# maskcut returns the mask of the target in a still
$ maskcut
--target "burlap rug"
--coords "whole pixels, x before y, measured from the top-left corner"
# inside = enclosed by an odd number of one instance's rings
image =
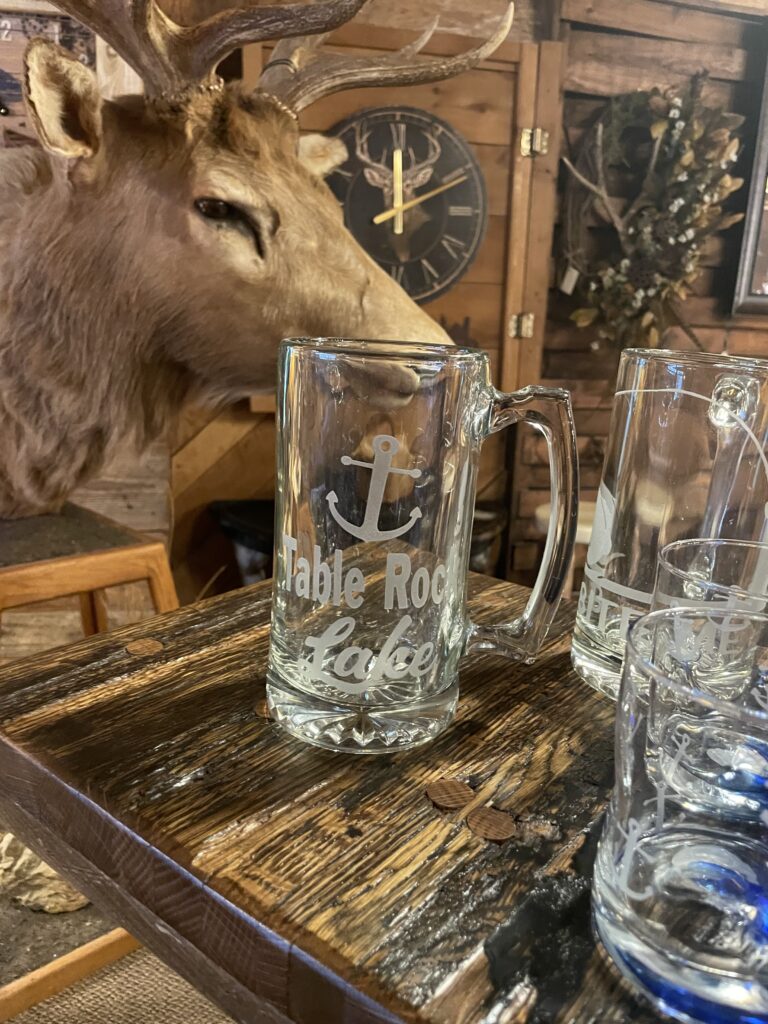
[[[232,1024],[232,1019],[220,1011],[153,955],[143,949],[135,952],[52,998],[13,1018],[13,1024]]]

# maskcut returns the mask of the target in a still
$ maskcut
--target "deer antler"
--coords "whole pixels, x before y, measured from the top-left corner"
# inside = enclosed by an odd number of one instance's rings
[[[297,3],[266,6],[248,6],[224,11],[190,27],[180,25],[163,13],[154,0],[55,0],[58,7],[95,31],[121,55],[142,78],[149,94],[169,94],[181,92],[187,86],[208,82],[220,61],[235,49],[247,43],[279,39],[299,33],[310,36],[329,32],[350,20],[368,0],[325,0],[312,4]]]
[[[347,89],[371,86],[418,84],[446,79],[474,67],[493,53],[508,35],[514,19],[514,3],[510,2],[508,9],[495,32],[485,43],[459,56],[416,63],[413,59],[434,33],[434,25],[420,38],[397,53],[384,57],[354,57],[318,50],[323,39],[297,38],[283,41],[275,49],[272,59],[263,72],[259,84],[260,88],[274,95],[291,109],[298,112],[326,95]]]

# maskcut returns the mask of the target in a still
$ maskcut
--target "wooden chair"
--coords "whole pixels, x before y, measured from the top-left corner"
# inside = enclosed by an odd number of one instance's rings
[[[147,582],[156,612],[170,611],[180,607],[164,544],[138,533],[80,506],[67,504],[58,515],[46,515],[16,520],[0,520],[0,615],[4,610],[79,594],[83,629],[86,637],[109,629],[102,591],[112,586],[143,581]]]

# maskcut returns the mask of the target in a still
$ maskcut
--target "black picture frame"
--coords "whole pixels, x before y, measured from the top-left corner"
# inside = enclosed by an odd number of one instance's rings
[[[733,308],[733,314],[768,316],[768,66],[767,62],[756,140],[755,153],[751,174],[749,197],[745,220]],[[765,293],[756,291],[754,283],[761,239],[763,243],[765,268]]]

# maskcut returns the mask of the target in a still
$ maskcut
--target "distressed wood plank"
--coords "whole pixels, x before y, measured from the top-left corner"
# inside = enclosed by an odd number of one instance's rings
[[[730,81],[743,81],[750,70],[746,51],[735,47],[719,45],[715,40],[706,45],[699,43],[693,46],[671,40],[651,39],[635,36],[630,37],[598,32],[577,31],[571,31],[569,47],[569,62],[591,62],[597,65],[619,64],[623,69],[636,68],[642,72],[656,74],[656,84],[665,79],[667,72],[677,76],[694,74],[706,69],[713,79]]]
[[[300,745],[253,712],[264,686],[271,588],[263,584],[17,665],[0,674],[0,764],[6,784],[0,794],[0,814],[8,814],[15,830],[237,1020],[318,1024],[395,1024],[399,1021],[474,1024],[514,1004],[515,986],[498,970],[493,935],[522,944],[521,962],[540,975],[535,937],[517,934],[516,912],[542,880],[578,876],[581,896],[588,889],[588,871],[575,863],[582,832],[601,813],[611,781],[612,706],[578,682],[570,670],[567,634],[573,609],[563,608],[535,667],[518,666],[498,658],[470,657],[463,663],[460,711],[454,726],[426,749],[365,762]],[[464,824],[468,810],[490,804],[546,826],[540,835],[496,845],[476,837]],[[499,621],[523,610],[528,591],[481,577],[470,577],[470,613],[481,622]],[[441,812],[425,797],[426,785],[444,776],[465,779],[475,794],[459,811]],[[585,957],[570,965],[572,982],[554,993],[542,978],[540,999],[562,1011],[585,994],[579,978],[588,967]],[[646,1018],[624,997],[613,997],[603,1019],[609,1023]],[[150,637],[163,644],[153,656],[130,655],[130,641]],[[588,924],[579,918],[582,940],[589,952]]]
[[[444,82],[420,86],[393,86],[386,90],[387,105],[400,105],[425,109],[445,119],[472,143],[491,145],[508,143],[513,101],[515,77],[513,73],[475,70]],[[302,127],[314,131],[324,131],[341,119],[356,113],[365,107],[378,107],[383,103],[382,90],[373,88],[353,90],[333,95],[319,101],[302,113]]]
[[[681,8],[676,5],[649,0],[625,0],[620,5],[610,0],[563,0],[561,14],[562,20],[620,30],[624,32],[669,39],[690,43],[699,43],[748,48],[754,25],[741,19]]]

